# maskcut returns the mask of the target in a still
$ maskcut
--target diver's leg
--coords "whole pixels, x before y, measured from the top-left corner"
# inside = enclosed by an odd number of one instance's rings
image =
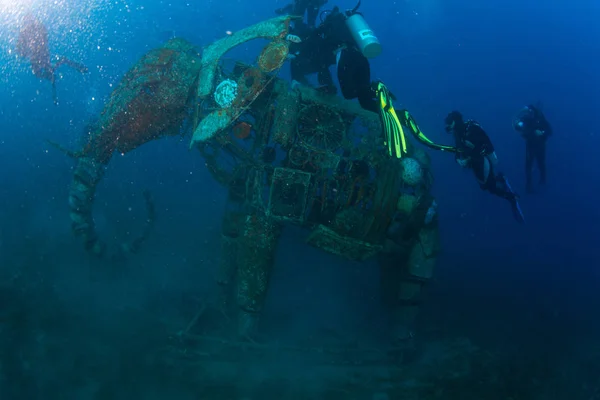
[[[353,58],[348,50],[344,49],[337,55],[337,70],[338,80],[343,97],[347,99],[352,99],[357,97],[357,92],[355,83],[353,78],[354,72],[352,66]]]
[[[80,63],[76,62],[65,57],[59,57],[55,64],[54,65],[54,69],[55,69],[62,65],[66,65],[77,70],[78,72],[82,73],[86,73],[88,72],[88,68],[84,65]]]
[[[537,144],[536,155],[537,163],[540,173],[540,184],[546,184],[546,141],[542,140]]]
[[[237,203],[229,202],[222,223],[221,250],[221,254],[218,266],[217,279],[217,284],[219,288],[219,308],[227,315],[231,312],[233,307],[235,296],[236,279],[238,262],[237,258],[239,243],[245,216],[241,211],[241,207]],[[231,208],[232,204],[235,207]]]
[[[534,156],[533,145],[530,140],[527,140],[526,143],[525,167],[526,179],[526,189],[528,193],[532,193],[533,190],[532,177],[533,160]]]
[[[490,175],[484,187],[491,193],[497,196],[511,201],[516,198],[515,194],[508,190],[507,186],[506,186],[504,181],[504,177],[501,175],[496,176]]]
[[[518,200],[518,196],[513,192],[505,178],[502,174],[495,175],[494,170],[487,157],[480,157],[472,160],[472,167],[478,182],[483,190],[486,190],[495,195],[509,201],[515,218],[518,222],[523,223],[524,219]]]
[[[477,181],[482,189],[492,192],[493,184],[493,176],[491,173],[491,167],[489,161],[486,157],[482,156],[478,156],[471,159],[471,166]]]
[[[54,104],[58,104],[57,93],[56,89],[55,76],[54,71],[52,70],[50,79],[52,87],[52,96]]]
[[[303,62],[296,59],[292,59],[290,63],[290,68],[292,80],[306,86],[311,86],[306,76],[306,69]]]
[[[54,104],[58,104],[57,94],[55,82],[53,80],[52,85],[52,94],[53,102]]]
[[[499,174],[496,176],[492,167],[487,157],[481,157],[481,160],[477,160],[477,163],[473,163],[476,177],[482,189],[486,190],[495,195],[508,200],[513,200],[515,196],[508,188],[504,179],[503,175]]]
[[[490,174],[487,179],[485,183],[481,185],[482,189],[486,190],[498,197],[505,199],[511,202],[517,198],[512,192],[508,191],[504,181],[504,177],[501,175],[495,176],[492,174]]]
[[[337,90],[333,82],[332,76],[328,66],[323,66],[318,72],[318,82],[324,89],[327,93],[334,94],[338,91]]]
[[[489,183],[488,183],[490,192],[509,201],[512,211],[514,217],[517,222],[521,223],[525,223],[525,218],[521,208],[518,200],[518,196],[512,189],[506,178],[503,174],[498,174],[496,177],[492,174],[489,179]]]
[[[377,102],[374,97],[374,93],[369,86],[369,88],[363,87],[360,91],[358,98],[360,104],[363,109],[377,113],[378,111],[378,106]]]
[[[339,84],[344,98],[349,99],[357,98],[362,108],[374,112],[378,112],[377,102],[374,99],[374,93],[371,87],[370,66],[368,59],[361,54],[358,50],[352,49],[343,49],[340,54],[337,67]]]

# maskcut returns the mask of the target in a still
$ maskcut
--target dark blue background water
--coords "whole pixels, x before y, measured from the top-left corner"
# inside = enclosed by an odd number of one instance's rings
[[[403,1],[363,1],[362,11],[384,45],[384,53],[371,63],[373,78],[383,79],[398,97],[398,103],[411,111],[429,137],[442,142],[451,141],[443,131],[443,117],[454,108],[479,121],[495,143],[501,167],[519,192],[524,192],[524,142],[511,128],[512,118],[521,107],[539,100],[555,132],[548,145],[548,186],[536,194],[521,196],[528,224],[515,224],[506,203],[480,190],[470,173],[460,169],[449,155],[431,152],[436,180],[434,191],[440,206],[443,251],[421,320],[421,331],[468,337],[480,346],[551,355],[556,365],[586,353],[598,334],[597,309],[600,305],[600,260],[597,252],[600,216],[597,204],[600,182],[597,170],[599,83],[598,63],[600,6],[595,1]],[[163,2],[90,2],[38,3],[33,5],[49,28],[52,52],[66,55],[88,64],[91,73],[84,77],[66,68],[57,84],[60,104],[53,106],[49,84],[34,78],[26,64],[15,57],[14,45],[23,8],[0,3],[0,42],[3,65],[0,90],[0,277],[35,293],[37,285],[50,287],[66,310],[110,326],[114,310],[137,309],[186,321],[185,296],[202,298],[213,291],[225,191],[211,179],[198,152],[187,150],[188,140],[162,140],[113,159],[97,196],[96,219],[101,235],[113,242],[139,230],[143,216],[141,190],[148,187],[156,197],[158,223],[148,246],[126,266],[113,267],[90,259],[71,235],[67,210],[67,195],[74,162],[47,145],[46,139],[77,147],[84,126],[92,120],[125,71],[146,51],[161,44],[171,31],[201,46],[223,36],[227,30],[236,30],[269,17],[282,2],[207,1],[188,5]],[[378,279],[375,265],[346,262],[303,245],[301,231],[289,230],[282,239],[265,319],[269,333],[286,340],[335,329],[373,341],[382,338],[386,318],[378,303]],[[252,61],[257,53],[241,50],[234,55]],[[350,8],[353,2],[343,1],[339,6]]]

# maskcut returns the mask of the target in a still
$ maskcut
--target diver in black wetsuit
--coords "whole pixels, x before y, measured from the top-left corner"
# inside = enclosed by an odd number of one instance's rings
[[[526,158],[525,162],[526,176],[526,186],[528,194],[533,192],[532,173],[534,162],[537,164],[540,174],[540,184],[546,184],[546,142],[548,138],[552,133],[552,128],[539,108],[532,105],[529,105],[520,112],[513,124],[514,129],[522,135],[526,142]]]
[[[465,122],[461,113],[457,111],[453,111],[446,116],[445,123],[445,131],[453,134],[456,142],[456,162],[462,167],[472,169],[481,188],[509,201],[511,204],[516,219],[520,222],[524,221],[523,216],[518,203],[518,197],[511,189],[504,175],[496,172],[498,161],[493,144],[486,133],[477,122],[470,120]]]
[[[291,65],[292,79],[299,83],[308,84],[306,75],[317,73],[319,82],[325,92],[335,93],[336,91],[329,67],[337,64],[337,72],[339,84],[344,98],[349,99],[357,99],[364,109],[375,112],[379,111],[378,105],[375,99],[376,93],[371,82],[370,65],[368,60],[357,46],[352,34],[346,24],[347,17],[356,12],[357,7],[353,10],[343,13],[336,6],[331,10],[320,25],[304,34],[293,30],[291,34],[297,34],[302,41],[295,46],[291,46],[290,51],[292,56]]]
[[[298,16],[302,16],[303,19],[306,13],[306,24],[308,28],[315,28],[316,20],[319,14],[319,9],[328,2],[325,0],[295,0],[293,4],[289,4],[283,7],[275,10],[275,13],[278,15],[288,14]]]
[[[305,30],[302,28],[295,27],[290,30],[291,34],[298,36],[302,40],[298,43],[290,43],[290,64],[292,80],[297,83],[307,86],[311,86],[306,76],[316,73],[318,77],[318,82],[323,91],[333,93],[337,91],[334,85],[329,67],[335,63],[335,47],[325,45],[319,31],[315,29]]]
[[[382,122],[384,141],[390,155],[400,158],[408,152],[403,125],[420,141],[426,145],[437,150],[455,152],[455,147],[439,145],[430,140],[421,132],[412,116],[407,110],[396,110],[393,106],[394,96],[382,81],[371,82],[371,75],[369,59],[378,56],[382,50],[379,41],[358,10],[361,4],[360,0],[353,9],[342,12],[337,7],[321,13],[322,23],[312,30],[298,32],[295,28],[291,31],[290,42],[291,73],[293,82],[292,87],[298,84],[309,85],[306,75],[317,73],[321,91],[332,94],[337,92],[329,69],[330,65],[337,65],[338,82],[343,96],[346,100],[357,99],[362,108],[380,115]]]

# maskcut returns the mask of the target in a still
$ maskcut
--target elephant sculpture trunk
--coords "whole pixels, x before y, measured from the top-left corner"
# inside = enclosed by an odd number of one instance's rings
[[[97,186],[104,176],[105,165],[88,156],[81,156],[78,160],[69,194],[69,204],[71,224],[74,234],[82,239],[86,250],[95,256],[102,258],[107,257],[107,245],[99,239],[92,214],[96,190]],[[150,192],[146,190],[143,193],[147,214],[141,234],[131,241],[121,244],[116,253],[111,253],[110,258],[122,257],[132,253],[137,253],[152,231],[155,221],[155,207]]]
[[[69,195],[70,218],[73,232],[83,240],[85,249],[95,256],[112,259],[132,253],[136,253],[147,239],[154,225],[155,219],[155,207],[149,192],[144,192],[147,214],[141,234],[131,241],[120,245],[117,252],[109,252],[106,245],[99,237],[93,218],[93,210],[97,185],[102,181],[107,166],[115,152],[125,154],[151,141],[167,136],[180,135],[184,124],[191,119],[190,104],[194,102],[198,83],[198,74],[200,67],[199,54],[193,45],[182,39],[172,39],[161,47],[149,51],[128,71],[110,97],[100,116],[98,123],[91,129],[88,143],[81,152],[65,152],[77,160]]]

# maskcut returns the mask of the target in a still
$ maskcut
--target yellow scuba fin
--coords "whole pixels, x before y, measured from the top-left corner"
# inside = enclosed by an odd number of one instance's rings
[[[385,144],[387,145],[390,156],[394,156],[400,158],[407,153],[406,139],[404,134],[404,130],[396,113],[392,103],[392,95],[384,84],[380,82],[378,82],[376,90],[378,97],[381,118],[385,136]]]
[[[416,122],[410,113],[406,109],[403,112],[403,121],[408,128],[416,139],[425,145],[433,149],[442,151],[453,152],[453,153],[458,152],[457,148],[452,146],[440,145],[435,143],[425,136],[418,126]]]

